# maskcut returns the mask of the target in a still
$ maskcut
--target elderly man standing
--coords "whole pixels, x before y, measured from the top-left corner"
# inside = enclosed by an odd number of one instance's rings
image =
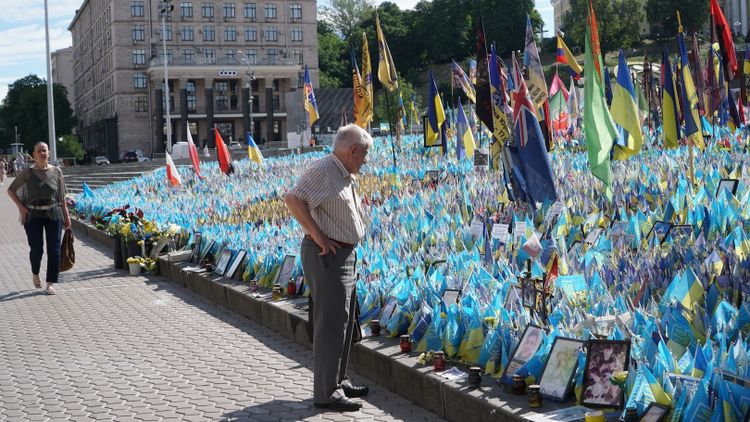
[[[314,397],[314,406],[340,411],[358,411],[362,405],[350,398],[365,396],[369,388],[353,386],[346,376],[346,369],[353,331],[356,299],[355,276],[356,254],[354,249],[365,234],[365,223],[360,201],[355,189],[355,177],[366,162],[369,149],[373,142],[371,136],[360,127],[352,124],[339,128],[335,138],[333,153],[313,163],[300,178],[296,186],[285,195],[285,202],[293,216],[301,225],[305,235],[301,247],[301,259],[305,276],[309,283],[314,305],[313,319]]]

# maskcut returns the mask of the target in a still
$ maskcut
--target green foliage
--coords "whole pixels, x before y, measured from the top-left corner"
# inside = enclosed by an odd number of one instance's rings
[[[393,127],[394,132],[397,121],[399,99],[398,94],[398,90],[387,93],[388,97],[388,103],[386,103],[386,90],[376,90],[375,97],[374,122],[391,123]],[[413,85],[399,75],[399,85],[408,119],[409,107],[409,103],[411,96],[415,91]],[[417,107],[420,107],[420,97],[416,96]],[[387,113],[389,107],[390,115]]]
[[[339,35],[345,40],[353,41],[359,32],[360,23],[370,17],[374,9],[372,0],[329,0],[330,6],[321,7],[321,15],[328,25]]]
[[[35,75],[29,75],[9,85],[9,90],[3,101],[0,110],[0,123],[4,130],[0,130],[0,143],[7,146],[14,141],[14,127],[18,128],[24,148],[31,150],[37,141],[48,141],[47,108],[47,101],[46,82]],[[67,99],[67,90],[63,85],[53,84],[56,136],[71,134],[76,123],[72,109]]]
[[[592,0],[597,20],[602,54],[621,48],[626,48],[640,42],[640,28],[644,19],[643,6],[643,0]],[[588,0],[571,0],[570,9],[563,17],[562,29],[565,33],[566,42],[570,46],[578,46],[583,50],[588,11]]]
[[[676,11],[680,12],[683,28],[686,33],[699,32],[706,26],[709,18],[709,2],[702,0],[646,0],[645,6],[647,19],[652,28],[652,34],[659,39],[666,39],[676,37],[678,27]]]
[[[351,67],[349,59],[347,43],[335,33],[329,24],[324,21],[318,21],[318,35],[319,81],[320,87],[333,88],[352,86],[351,75]]]
[[[58,157],[63,158],[73,157],[77,160],[82,160],[84,156],[85,152],[83,147],[80,141],[77,136],[70,134],[62,137],[62,141],[57,143],[57,153]]]

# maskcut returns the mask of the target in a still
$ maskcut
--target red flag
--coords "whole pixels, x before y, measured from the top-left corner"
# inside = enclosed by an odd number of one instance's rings
[[[733,80],[738,68],[735,50],[730,27],[717,1],[718,0],[710,0],[710,9],[712,25],[716,32],[721,50],[725,67],[725,76],[728,81]]]
[[[217,149],[217,154],[220,166],[222,172],[228,175],[232,173],[233,169],[231,163],[231,157],[229,151],[224,142],[217,128],[215,126],[214,129],[215,137]]]
[[[166,172],[167,178],[171,186],[178,186],[182,184],[181,178],[171,157],[169,153],[165,151],[166,163]]]
[[[205,178],[200,174],[200,161],[199,161],[197,149],[193,141],[191,133],[189,127],[187,129],[187,140],[189,147],[189,156],[191,160],[194,172],[201,179]]]

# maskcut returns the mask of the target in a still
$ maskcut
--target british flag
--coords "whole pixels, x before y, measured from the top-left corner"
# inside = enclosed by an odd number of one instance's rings
[[[526,129],[528,125],[526,120],[529,115],[536,120],[534,109],[535,108],[528,94],[528,90],[517,62],[514,57],[513,62],[513,79],[515,88],[512,93],[513,105],[513,110],[514,128],[516,132],[516,140],[521,148],[525,148],[528,142],[529,133]]]

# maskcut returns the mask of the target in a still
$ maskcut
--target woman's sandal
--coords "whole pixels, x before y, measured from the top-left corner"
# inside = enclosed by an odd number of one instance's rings
[[[41,284],[41,280],[38,276],[34,276],[33,279],[33,283],[35,288],[39,289],[43,286]]]
[[[55,295],[56,293],[56,292],[52,284],[47,284],[47,286],[46,293],[49,295]]]

